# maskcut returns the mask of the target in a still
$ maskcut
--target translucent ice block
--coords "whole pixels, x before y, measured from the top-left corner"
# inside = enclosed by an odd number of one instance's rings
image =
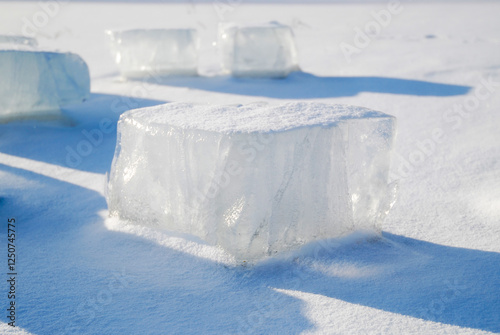
[[[36,39],[28,37],[16,35],[0,35],[0,47],[2,47],[6,45],[15,46],[21,45],[24,46],[34,47],[38,45]]]
[[[288,26],[275,23],[257,26],[241,26],[226,23],[219,26],[219,46],[222,62],[222,66],[224,71],[238,77],[286,77],[289,73],[298,69],[297,52],[292,31]]]
[[[152,76],[179,75],[197,75],[198,51],[198,42],[196,29],[136,29],[136,30],[118,31],[106,31],[111,40],[111,47],[116,63],[124,77],[133,78],[138,78]]]
[[[77,54],[5,48],[0,48],[0,122],[5,122],[14,119],[30,117],[41,118],[48,118],[59,117],[61,113],[60,108],[68,104],[80,103],[89,97],[90,91],[90,80],[88,66]]]
[[[377,230],[392,201],[391,191],[387,184],[391,148],[395,129],[395,117],[360,107],[311,103],[289,103],[278,106],[256,104],[241,106],[206,106],[186,104],[168,104],[129,111],[122,115],[118,124],[118,140],[109,180],[107,197],[110,214],[140,225],[147,225],[195,235],[214,245],[219,245],[240,260],[251,261],[319,239],[335,237],[360,229]]]

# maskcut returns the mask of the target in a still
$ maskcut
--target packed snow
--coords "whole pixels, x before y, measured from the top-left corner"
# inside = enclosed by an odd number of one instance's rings
[[[118,142],[111,172],[108,193],[108,207],[111,214],[134,223],[195,235],[211,244],[220,246],[241,261],[254,261],[316,240],[342,236],[357,230],[378,230],[394,199],[394,194],[387,184],[395,122],[393,117],[360,107],[314,103],[289,103],[277,106],[262,104],[235,106],[205,106],[185,104],[168,104],[129,111],[122,115],[118,124]]]
[[[279,78],[286,77],[289,73],[298,69],[298,59],[293,33],[290,27],[274,22],[268,24],[252,25],[240,25],[233,23],[222,23],[219,25],[218,46],[220,55],[222,62],[222,71],[237,77],[264,77]]]
[[[32,50],[21,50],[0,44],[0,122],[4,122],[24,118],[53,119],[62,117],[61,106],[80,103],[90,97],[90,77],[87,65],[78,55],[71,53],[66,53]],[[16,44],[33,44],[31,40],[14,39],[11,43]]]
[[[344,2],[333,0],[287,4],[280,0],[247,2],[231,1],[171,3],[161,1],[22,1],[0,2],[0,34],[36,38],[41,49],[76,53],[88,64],[93,88],[87,102],[61,108],[69,123],[26,121],[0,124],[0,249],[8,251],[7,218],[16,217],[16,328],[8,325],[7,255],[2,259],[3,273],[0,289],[0,305],[4,311],[0,324],[1,334],[405,334],[500,334],[500,224],[500,136],[498,130],[500,122],[500,3],[493,1],[462,1]],[[313,242],[246,267],[222,249],[190,235],[127,222],[109,215],[105,194],[106,176],[110,169],[116,145],[118,119],[125,111],[173,102],[220,105],[262,103],[274,106],[297,101],[361,106],[397,117],[397,133],[389,170],[389,181],[400,180],[397,201],[381,225],[382,235],[360,234]],[[159,29],[189,26],[197,29],[200,39],[198,76],[124,81],[110,52],[106,30]],[[276,21],[293,28],[301,72],[292,72],[284,79],[248,78],[219,75],[218,26],[222,21],[239,23]]]
[[[197,74],[198,59],[198,42],[196,29],[133,29],[135,30],[117,31],[106,31],[109,37],[112,54],[123,76],[130,78],[139,78],[156,76],[177,75],[193,75]]]

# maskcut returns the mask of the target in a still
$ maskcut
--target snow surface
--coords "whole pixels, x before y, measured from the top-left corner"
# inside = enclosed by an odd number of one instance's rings
[[[43,27],[34,25],[33,16],[43,22],[39,2],[0,2],[0,34],[35,33],[41,47],[63,49],[80,55],[88,63],[92,79],[92,97],[82,105],[65,109],[73,127],[57,123],[19,122],[0,125],[0,219],[15,216],[18,221],[18,327],[12,329],[2,317],[1,333],[61,334],[72,330],[81,334],[235,334],[361,334],[470,334],[499,333],[500,222],[500,112],[500,3],[491,1],[402,2],[403,10],[348,62],[339,48],[340,42],[354,44],[355,27],[363,28],[373,19],[372,12],[388,9],[384,2],[319,4],[256,4],[221,2],[166,4],[167,3],[76,2],[64,3]],[[398,134],[391,166],[391,179],[399,179],[399,198],[382,225],[382,239],[357,235],[345,239],[316,242],[298,251],[249,268],[237,264],[223,251],[188,236],[131,225],[109,217],[104,194],[105,174],[110,168],[116,142],[115,127],[119,115],[128,109],[156,105],[170,101],[222,104],[244,104],[262,100],[275,105],[300,99],[362,106],[398,117]],[[163,81],[121,81],[103,31],[109,29],[163,28],[166,21],[170,25],[192,24],[200,30],[200,77],[167,79]],[[293,27],[302,71],[281,80],[210,77],[219,71],[216,46],[218,22],[276,21]],[[6,307],[7,285],[0,285],[1,306]],[[93,129],[102,133],[92,144],[87,136]],[[6,249],[6,228],[1,228],[0,247]]]
[[[308,102],[296,102],[273,106],[254,104],[235,106],[211,106],[182,103],[172,103],[128,111],[121,115],[118,125],[118,141],[110,174],[107,200],[110,214],[133,223],[195,235],[212,245],[219,245],[240,261],[255,261],[280,252],[297,248],[312,241],[342,236],[357,230],[380,231],[380,225],[394,201],[394,188],[387,185],[391,150],[396,127],[394,118],[382,113],[359,107]]]

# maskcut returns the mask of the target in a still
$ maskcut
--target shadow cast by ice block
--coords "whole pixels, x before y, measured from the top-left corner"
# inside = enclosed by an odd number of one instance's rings
[[[444,246],[384,232],[381,239],[354,243],[339,244],[336,239],[308,245],[291,256],[295,261],[271,260],[255,267],[252,276],[256,278],[266,277],[270,286],[286,289],[290,289],[317,294],[377,309],[431,321],[500,333],[500,253]],[[292,287],[283,284],[284,280],[276,281],[276,278],[287,278],[296,284]]]
[[[300,300],[272,290],[259,280],[248,279],[243,268],[227,267],[199,257],[160,245],[151,240],[131,234],[110,230],[105,227],[102,215],[106,215],[105,199],[97,192],[27,170],[0,164],[0,170],[27,183],[21,194],[6,194],[6,207],[0,207],[0,214],[5,217],[15,216],[19,226],[16,246],[22,253],[18,274],[22,303],[18,307],[16,325],[34,334],[142,334],[145,329],[147,334],[231,334],[244,333],[277,334],[288,328],[293,333],[299,333],[313,327],[302,313],[303,304]]]
[[[0,131],[7,141],[0,141],[0,152],[65,167],[98,173],[104,173],[109,170],[113,156],[116,143],[116,126],[120,115],[124,112],[131,109],[156,105],[166,103],[166,101],[147,99],[141,99],[128,96],[101,94],[92,93],[89,99],[82,104],[70,106],[63,108],[64,119],[62,124],[51,122],[30,121],[14,122],[0,125]]]
[[[348,97],[355,96],[364,92],[419,96],[437,96],[442,97],[462,95],[467,94],[472,87],[407,79],[379,77],[323,77],[303,72],[294,72],[284,79],[234,78],[226,76],[216,77],[200,77],[166,78],[156,79],[155,82],[163,85],[185,87],[214,92],[281,99],[311,99]]]
[[[161,333],[167,328],[173,333],[298,333],[315,328],[304,312],[304,302],[279,291],[279,289],[312,293],[407,316],[459,326],[499,332],[500,289],[498,285],[500,253],[444,246],[383,232],[382,238],[342,242],[336,239],[311,243],[285,257],[275,257],[249,268],[229,266],[160,244],[150,238],[108,229],[100,212],[106,213],[106,204],[102,195],[94,191],[45,176],[36,172],[0,164],[0,171],[21,179],[25,185],[21,193],[4,192],[0,214],[6,217],[16,216],[20,222],[18,247],[23,253],[23,262],[19,272],[22,283],[23,305],[18,309],[19,326],[33,333],[103,333],[110,332],[139,333],[145,329],[154,333]],[[182,237],[170,236],[177,242]]]

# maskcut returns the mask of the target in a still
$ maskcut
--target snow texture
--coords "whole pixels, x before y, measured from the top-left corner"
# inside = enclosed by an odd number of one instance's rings
[[[400,13],[392,16],[389,24],[374,32],[372,13],[385,13],[393,3],[377,1],[301,0],[210,1],[177,3],[173,0],[58,1],[60,9],[44,28],[36,26],[45,16],[44,9],[56,10],[55,1],[0,1],[0,31],[21,35],[28,20],[34,25],[39,46],[79,54],[91,68],[92,94],[85,103],[63,108],[75,126],[29,121],[0,124],[0,250],[8,250],[7,218],[16,217],[16,245],[19,267],[16,306],[16,327],[9,326],[5,313],[0,323],[0,334],[37,335],[72,334],[204,334],[292,334],[313,335],[336,334],[452,334],[475,335],[500,334],[500,54],[500,2],[477,0],[400,1]],[[382,223],[382,237],[321,240],[246,267],[237,262],[228,253],[193,236],[134,224],[109,216],[103,189],[116,147],[116,124],[122,111],[170,102],[241,104],[263,101],[275,104],[302,100],[369,107],[396,116],[398,135],[394,145],[389,179],[399,179],[398,199]],[[200,76],[145,82],[116,80],[117,68],[109,54],[109,42],[102,33],[107,29],[155,28],[168,26],[198,26],[201,39]],[[293,26],[302,72],[294,73],[281,80],[216,76],[220,63],[213,45],[220,20],[239,22],[276,20]],[[372,41],[348,62],[339,47],[342,42],[355,46],[359,35],[352,27],[365,31]],[[0,285],[2,307],[7,309],[9,286]],[[67,163],[69,149],[80,156],[76,164]]]
[[[198,41],[196,29],[134,29],[136,30],[118,31],[106,31],[111,41],[111,49],[122,76],[129,78],[138,78],[151,76],[180,75],[197,75],[198,51]]]
[[[0,122],[6,122],[14,119],[29,118],[47,119],[61,117],[61,107],[70,104],[80,103],[88,98],[90,94],[90,77],[87,65],[80,56],[72,53],[64,53],[11,48],[11,47],[0,48],[0,109]],[[33,43],[30,39],[22,40],[17,39],[9,41],[14,43],[19,42],[23,45]]]
[[[224,106],[209,106],[180,103],[133,110],[122,115],[118,125],[119,137],[109,183],[108,203],[111,214],[142,225],[151,225],[174,231],[196,235],[211,244],[220,246],[240,260],[253,261],[318,239],[336,237],[360,229],[378,230],[392,203],[393,195],[387,184],[392,142],[395,131],[395,117],[364,108],[352,106],[297,102],[274,106],[259,104]]]
[[[286,77],[289,73],[298,69],[298,61],[297,52],[292,31],[290,27],[277,23],[273,22],[265,25],[244,26],[231,23],[223,23],[219,25],[219,48],[221,55],[223,71],[237,77]]]

